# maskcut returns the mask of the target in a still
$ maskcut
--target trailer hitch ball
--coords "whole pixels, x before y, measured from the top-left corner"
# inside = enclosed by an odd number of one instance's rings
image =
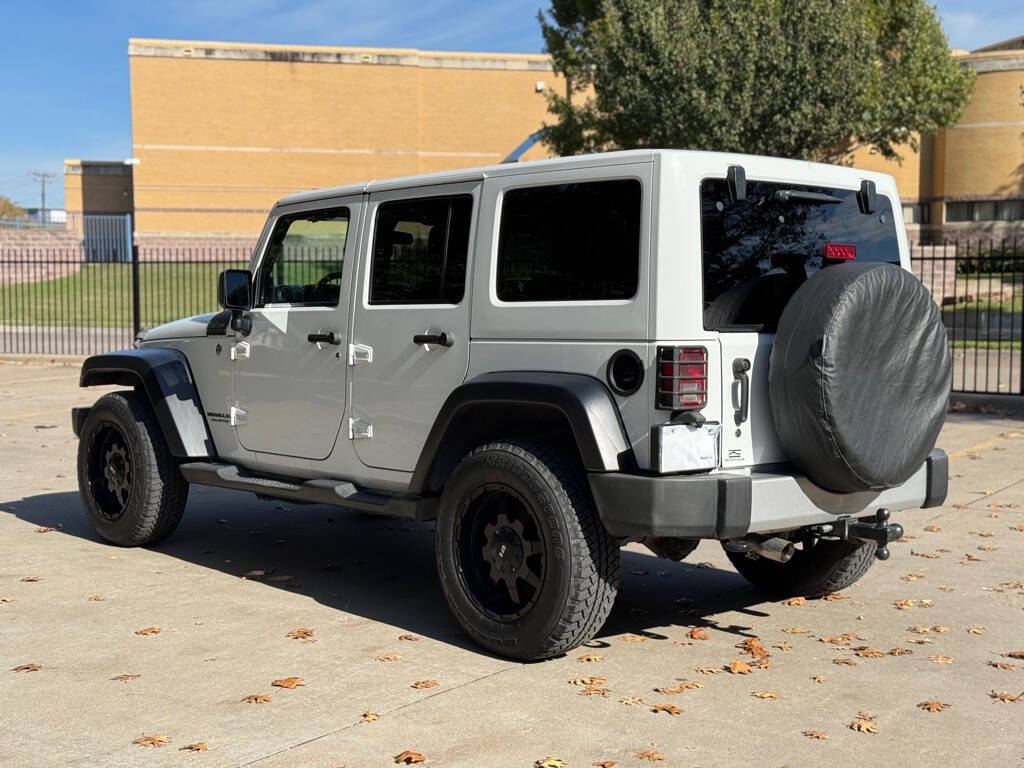
[[[884,508],[878,510],[873,518],[868,520],[853,520],[849,518],[842,518],[836,522],[834,532],[839,538],[875,542],[876,546],[875,555],[878,560],[887,560],[891,554],[887,544],[903,536],[904,530],[899,523],[889,523],[890,511]]]

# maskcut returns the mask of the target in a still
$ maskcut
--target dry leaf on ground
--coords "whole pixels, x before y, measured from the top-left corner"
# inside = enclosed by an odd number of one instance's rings
[[[256,704],[261,704],[271,702],[271,696],[263,694],[252,694],[243,697],[239,700],[242,702]]]
[[[848,727],[852,730],[863,733],[878,733],[875,723],[871,720],[858,718],[850,723]]]
[[[898,647],[890,650],[888,655],[895,656],[910,655],[914,652],[910,649],[902,648],[903,647]]]
[[[438,681],[434,679],[425,679],[414,682],[411,687],[418,689],[427,689],[437,687]]]
[[[34,583],[40,581],[40,576],[26,576],[19,581],[29,583]]]
[[[936,699],[931,699],[918,703],[917,707],[929,712],[940,712],[951,705],[943,703]]]
[[[781,651],[786,652],[790,651],[792,646],[787,642],[779,642],[781,643],[774,644],[773,647]]]
[[[727,668],[732,674],[750,674],[751,670],[750,666],[741,660],[735,660],[728,665]]]
[[[289,638],[303,640],[307,640],[311,639],[314,632],[312,628],[299,627],[288,632],[286,635]]]
[[[771,655],[758,638],[754,637],[743,641],[736,646],[743,652],[748,654],[757,659],[762,659],[769,658]]]
[[[664,756],[660,753],[654,750],[649,750],[645,751],[634,752],[634,757],[652,762],[659,762],[664,760]]]
[[[271,684],[273,686],[289,689],[293,689],[300,686],[304,686],[304,681],[298,677],[287,677],[273,680]]]
[[[829,738],[825,732],[816,730],[806,730],[808,731],[803,731],[803,735],[809,738],[817,740],[825,740]]]
[[[881,650],[868,647],[862,647],[855,650],[855,654],[859,657],[866,658],[879,658],[887,655]]]
[[[929,660],[937,664],[949,665],[954,663],[954,659],[952,657],[941,655],[933,655],[929,656]]]
[[[823,599],[830,602],[833,601],[838,601],[848,599],[848,596],[844,595],[841,593],[832,593],[824,596]]]
[[[655,689],[656,692],[667,695],[681,693],[687,690],[704,688],[704,683],[700,681],[689,681],[683,680],[673,687],[660,687]]]
[[[583,696],[598,696],[607,698],[610,692],[608,688],[591,685],[587,685],[581,690],[578,695]]]
[[[968,634],[977,635],[981,635],[985,633],[985,628],[980,626],[971,626],[966,630]]]
[[[419,636],[412,634],[402,634],[397,638],[402,641],[406,641],[415,642],[421,639]]]
[[[997,669],[1007,671],[1016,669],[1014,664],[1006,662],[989,661],[988,664],[993,667]]]
[[[392,662],[403,659],[400,654],[387,654],[385,655],[376,656],[376,660],[380,662]]]
[[[361,720],[364,722],[371,722],[375,721],[379,719],[379,714],[371,710],[368,710],[361,714]]]
[[[104,601],[104,596],[100,594],[94,594],[88,598],[88,601],[97,602]]]
[[[1024,660],[1024,650],[1014,650],[1003,654],[1005,657],[1020,660]]]
[[[696,673],[710,675],[717,674],[721,671],[719,668],[707,666],[702,666],[695,669]]]
[[[577,661],[581,663],[593,663],[602,661],[604,657],[598,654],[592,653],[586,653],[577,657]]]
[[[1020,701],[1024,693],[1016,694],[1015,695],[1005,691],[997,692],[993,690],[990,693],[990,697],[995,701],[1007,703],[1016,703]]]
[[[160,633],[161,629],[155,626],[148,626],[135,631],[135,634],[141,636],[147,636],[156,635]]]
[[[854,660],[847,658],[836,658],[831,662],[836,665],[856,666],[856,662]]]
[[[169,738],[165,735],[145,735],[136,739],[131,743],[141,746],[160,747],[164,746],[169,742]]]
[[[626,697],[619,698],[619,703],[628,706],[634,706],[639,705],[644,703],[641,697],[633,696]]]
[[[756,698],[764,700],[776,700],[780,698],[780,696],[778,692],[770,690],[764,690],[760,691],[753,691],[751,695]]]
[[[565,765],[563,761],[557,758],[548,757],[534,762],[534,768],[565,768]]]
[[[797,606],[802,605],[806,603],[806,598],[799,596],[790,598],[784,601],[784,604],[788,606]]]
[[[942,625],[936,625],[931,628],[933,632],[944,634],[949,632],[950,628],[946,626]]]
[[[204,742],[200,741],[185,746],[180,748],[179,751],[204,752],[208,750],[207,746]]]
[[[641,635],[636,634],[632,633],[628,633],[622,636],[622,638],[625,642],[636,643],[645,642],[646,638]]]
[[[818,674],[820,675],[815,675],[810,678],[813,682],[818,683],[822,683],[826,682],[826,676]]]
[[[121,674],[111,678],[112,681],[125,682],[139,678],[141,676],[138,674]]]
[[[687,633],[687,637],[694,640],[702,640],[700,641],[708,640],[708,634],[705,628],[699,627],[694,627]]]
[[[782,632],[788,634],[811,634],[811,629],[801,626],[795,626],[793,627],[786,627],[782,629]]]
[[[650,711],[656,713],[665,712],[671,715],[678,715],[682,713],[682,710],[674,704],[666,703],[660,703],[652,706]]]
[[[574,677],[568,680],[571,685],[582,686],[597,686],[607,684],[607,678],[600,676],[589,676],[587,677]]]
[[[38,533],[44,533],[51,532],[56,529],[48,526],[39,526],[34,530]]]
[[[16,672],[33,672],[37,671],[41,669],[41,665],[34,663],[28,663],[19,665],[11,669],[11,671]]]
[[[613,768],[616,764],[616,762],[612,760],[601,760],[592,762],[592,768]]]
[[[425,756],[420,753],[409,750],[407,750],[394,757],[394,762],[397,764],[402,764],[406,765],[413,764],[422,763],[426,761]],[[562,768],[560,766],[551,768]]]

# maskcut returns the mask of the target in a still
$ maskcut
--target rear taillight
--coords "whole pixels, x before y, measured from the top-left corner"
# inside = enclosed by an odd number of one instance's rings
[[[834,243],[825,243],[823,256],[826,261],[844,261],[856,259],[856,245]]]
[[[656,407],[660,409],[673,410],[685,410],[703,408],[707,401],[707,350],[702,347],[682,347],[658,346],[658,361]]]

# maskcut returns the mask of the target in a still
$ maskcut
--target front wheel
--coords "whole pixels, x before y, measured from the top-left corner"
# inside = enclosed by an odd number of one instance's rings
[[[140,546],[157,543],[171,534],[180,522],[187,500],[188,485],[169,449],[147,399],[139,392],[113,392],[102,396],[90,410],[81,431],[78,455],[78,481],[83,504],[87,516],[100,536],[108,542],[123,546]]]
[[[525,661],[559,655],[591,639],[605,622],[617,593],[619,565],[619,542],[607,534],[594,509],[584,473],[577,460],[545,446],[524,442],[495,442],[476,448],[456,468],[443,491],[436,527],[437,562],[440,580],[451,610],[466,632],[478,643],[496,653]]]
[[[775,596],[784,597],[796,596],[817,597],[837,592],[850,586],[865,574],[875,559],[876,545],[872,542],[818,539],[802,543],[802,548],[798,548],[788,562],[782,563],[744,553],[725,551],[738,573],[756,587]]]

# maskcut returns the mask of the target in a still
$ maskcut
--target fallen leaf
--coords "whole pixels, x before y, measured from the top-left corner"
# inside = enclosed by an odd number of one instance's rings
[[[886,655],[883,651],[876,649],[867,647],[863,647],[855,650],[855,654],[859,657],[866,658],[879,658]]]
[[[700,674],[704,674],[709,675],[718,674],[721,670],[715,667],[704,666],[702,667],[698,667],[694,670]]]
[[[112,681],[125,682],[139,678],[141,676],[138,674],[121,674],[114,677],[110,678]]]
[[[625,642],[638,643],[645,642],[646,638],[641,635],[630,633],[626,633],[622,638]]]
[[[366,710],[361,716],[361,720],[364,722],[371,722],[375,721],[379,719],[379,714],[371,710]]]
[[[950,706],[935,699],[920,702],[917,707],[932,713],[939,712]]]
[[[650,711],[654,713],[665,712],[671,715],[679,715],[683,712],[680,708],[673,704],[667,703],[660,703],[652,706]]]
[[[890,650],[888,655],[895,656],[910,655],[914,652],[910,649],[898,647]]]
[[[56,529],[48,526],[39,526],[34,530],[38,533],[44,533],[51,532]]]
[[[954,663],[954,659],[952,657],[940,655],[933,655],[929,656],[929,660],[937,664],[949,665]]]
[[[607,698],[610,692],[607,688],[592,685],[588,685],[583,688],[578,695],[583,696],[598,696]]]
[[[767,650],[758,638],[754,637],[743,641],[736,646],[743,652],[748,654],[757,659],[762,659],[769,658],[771,654]]]
[[[10,670],[17,673],[24,672],[33,672],[37,671],[41,669],[41,665],[34,663],[26,663],[15,667]]]
[[[899,610],[907,610],[911,608],[915,605],[916,601],[909,599],[902,599],[894,601],[893,605]]]
[[[277,687],[289,689],[293,689],[300,686],[304,686],[304,681],[298,677],[285,677],[287,678],[276,679],[272,681],[271,685]]]
[[[751,695],[756,698],[767,700],[776,700],[780,697],[778,692],[770,690],[763,690],[761,691],[753,691]]]
[[[856,662],[854,660],[847,658],[836,658],[831,662],[836,665],[856,666]]]
[[[403,659],[402,655],[396,654],[388,654],[384,655],[376,656],[376,660],[380,662],[392,662]]]
[[[1013,530],[1019,532],[1024,532],[1024,523],[1015,526],[1011,526],[1011,530]]]
[[[708,639],[708,633],[703,627],[694,627],[686,634],[690,639],[703,641]]]
[[[204,742],[200,741],[185,746],[180,748],[179,751],[203,752],[207,752],[207,746]]]
[[[582,686],[599,686],[607,683],[607,678],[600,676],[591,676],[587,677],[576,677],[572,678],[568,681],[571,685]]]
[[[314,630],[309,628],[300,627],[292,630],[287,633],[286,636],[293,639],[297,639],[306,641],[311,639],[314,632]]]
[[[88,598],[88,601],[97,602],[104,601],[104,596],[100,594],[94,594]]]
[[[595,761],[591,764],[593,768],[612,768],[616,765],[615,761],[609,760],[598,760],[600,761]]]
[[[1002,655],[1008,658],[1016,659],[1020,660],[1024,660],[1024,650],[1013,650]]]
[[[620,698],[619,702],[627,706],[634,706],[639,705],[644,703],[641,697],[634,696],[629,696]]]
[[[751,670],[750,666],[741,660],[735,660],[728,665],[727,669],[733,674],[750,674]]]
[[[937,633],[944,634],[950,631],[949,627],[941,625],[936,625],[931,627],[932,631]]]
[[[577,661],[581,663],[593,663],[603,661],[604,657],[600,655],[593,653],[586,653],[577,657]]]
[[[253,704],[261,704],[270,702],[272,698],[268,695],[262,694],[253,694],[242,697],[240,701]]]
[[[981,635],[985,633],[985,628],[980,626],[971,626],[966,630],[968,634],[977,635]]]
[[[13,601],[13,598],[7,597],[0,597],[0,604],[2,604],[9,603]]]
[[[781,651],[786,652],[790,651],[791,647],[788,642],[781,642],[772,646]]]
[[[911,549],[911,555],[921,557],[927,559],[938,559],[940,556],[937,552],[919,552],[915,550]]]
[[[793,627],[787,627],[782,629],[782,632],[788,634],[808,634],[812,632],[809,628],[801,626],[795,626]]]
[[[30,583],[34,583],[40,581],[40,576],[26,576],[19,580],[22,582]]]
[[[868,720],[859,718],[851,722],[848,727],[852,730],[863,733],[871,733],[873,734],[878,732],[875,724],[872,720]]]
[[[832,593],[824,596],[824,600],[829,602],[834,601],[838,601],[848,599],[848,596],[844,595],[840,593]]]
[[[704,683],[700,681],[687,681],[683,680],[673,687],[662,687],[654,689],[657,692],[666,695],[670,695],[683,693],[686,690],[699,689],[704,687]]]
[[[165,735],[157,735],[147,736],[145,735],[135,740],[131,743],[141,746],[160,747],[164,746],[169,742],[169,738]]]
[[[425,679],[414,682],[411,687],[418,689],[427,689],[437,687],[438,681],[434,679]]]
[[[1015,669],[1015,665],[1005,662],[989,661],[988,665],[1001,670],[1007,671]]]
[[[825,740],[829,738],[826,733],[821,731],[815,730],[810,730],[806,731],[803,731],[803,735],[809,738],[817,740]]]
[[[797,606],[802,605],[806,603],[806,597],[798,596],[787,599],[783,603],[788,606]]]
[[[664,761],[664,757],[663,755],[653,750],[647,750],[649,751],[635,752],[634,757],[652,762]]]
[[[820,675],[815,675],[810,678],[813,682],[818,683],[822,683],[826,682],[826,676],[818,674]]]
[[[990,693],[990,697],[995,701],[1006,703],[1015,703],[1020,701],[1024,693],[1014,695],[1004,691],[997,692],[993,690]]]
[[[846,646],[856,640],[861,639],[854,633],[846,633],[836,636],[823,636],[819,638],[820,642],[831,644],[837,646]]]
[[[925,575],[919,572],[915,572],[904,575],[900,579],[910,582],[914,582],[921,579],[925,578]]]
[[[394,762],[397,764],[403,764],[407,765],[426,762],[426,758],[420,753],[409,750],[407,750],[394,757]],[[556,765],[546,766],[543,768],[565,768],[560,764]]]
[[[401,641],[406,641],[415,642],[421,639],[419,636],[412,634],[402,634],[397,638]]]
[[[936,525],[929,525],[924,528],[924,531],[929,532],[939,532],[942,530],[940,526]]]
[[[161,628],[154,626],[149,626],[135,631],[135,634],[141,636],[147,636],[156,635],[161,632]]]

